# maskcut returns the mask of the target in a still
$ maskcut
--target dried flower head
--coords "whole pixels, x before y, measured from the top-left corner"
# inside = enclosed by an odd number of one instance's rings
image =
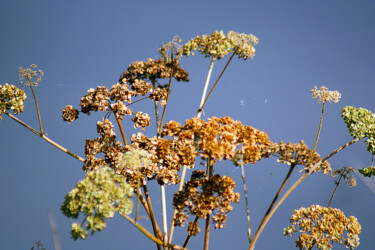
[[[284,236],[292,236],[293,233],[298,232],[302,233],[296,242],[296,246],[300,249],[310,249],[315,245],[319,249],[332,249],[332,243],[336,242],[340,244],[345,244],[347,248],[353,249],[359,245],[359,238],[358,236],[361,232],[361,226],[353,215],[347,218],[341,210],[332,208],[324,207],[317,205],[313,205],[308,208],[302,208],[295,210],[290,219],[292,225],[284,229]]]
[[[33,64],[28,68],[24,69],[21,67],[19,67],[19,77],[21,86],[25,85],[30,86],[38,86],[38,84],[42,79],[42,75],[43,77],[44,73],[42,70],[32,70],[38,67],[36,66],[38,65]]]
[[[27,97],[23,90],[20,89],[13,85],[10,85],[7,83],[3,85],[0,85],[0,120],[2,119],[1,114],[10,110],[16,115],[24,111],[24,102],[27,98]]]
[[[96,89],[92,89],[92,88],[88,90],[88,94],[82,97],[81,100],[80,104],[81,108],[81,112],[86,113],[84,114],[90,115],[90,111],[95,111],[101,110],[104,112],[107,110],[108,106],[109,93],[107,88],[103,86],[97,86],[97,88]]]
[[[332,170],[331,177],[336,179],[334,181],[337,185],[340,183],[341,179],[344,179],[347,184],[351,187],[355,187],[356,185],[356,178],[350,174],[355,172],[354,168],[345,166],[339,169],[335,169],[333,172]]]
[[[230,31],[225,35],[222,30],[221,32],[215,31],[210,35],[206,35],[198,36],[193,39],[189,41],[183,46],[182,51],[183,55],[189,56],[190,54],[194,55],[194,51],[198,50],[200,52],[207,57],[211,57],[215,59],[220,59],[229,53],[233,53],[237,54],[239,58],[243,58],[245,60],[251,58],[255,55],[255,50],[254,45],[258,44],[258,40],[255,36],[251,35],[242,34],[232,31]]]
[[[324,86],[320,87],[319,91],[316,86],[313,87],[315,88],[309,91],[313,93],[312,94],[313,99],[318,99],[319,103],[323,103],[328,102],[338,103],[341,97],[341,94],[337,91],[330,91]]]
[[[171,63],[172,59],[172,57],[174,61],[179,60],[181,56],[181,52],[182,46],[179,44],[181,41],[180,37],[177,35],[171,40],[173,41],[164,44],[160,47],[158,51],[161,56],[166,63]]]
[[[128,85],[126,84],[122,84],[118,83],[114,85],[113,84],[109,93],[109,96],[112,101],[121,101],[130,103],[132,102],[131,97],[135,95],[134,91],[130,90]]]
[[[300,143],[293,144],[289,142],[287,144],[281,141],[278,143],[274,143],[269,146],[262,151],[262,157],[268,158],[272,155],[278,157],[278,162],[283,163],[289,165],[303,165],[306,167],[304,168],[307,172],[309,170],[310,166],[315,164],[321,160],[320,155],[313,150],[308,148],[306,144],[302,141],[298,142]],[[328,174],[331,170],[329,162],[325,161],[313,171],[314,173],[318,171],[322,170],[324,174]]]
[[[173,204],[177,211],[176,219],[174,223],[179,226],[182,226],[190,214],[198,216],[199,218],[206,219],[208,215],[213,215],[212,218],[216,228],[224,228],[226,221],[226,216],[233,208],[231,204],[232,202],[239,203],[239,193],[234,193],[235,183],[232,177],[216,175],[212,176],[208,179],[203,171],[194,171],[191,176],[191,179],[185,183],[184,188],[176,193],[173,200]],[[199,226],[195,223],[189,223],[190,225],[188,229],[189,234],[194,235],[199,234]]]
[[[79,115],[79,111],[78,110],[73,108],[71,105],[67,105],[63,110],[62,115],[64,121],[68,121],[68,125],[69,124],[77,119],[78,119]]]
[[[132,120],[134,123],[134,128],[142,127],[142,131],[144,131],[146,127],[150,125],[150,116],[146,113],[144,113],[140,111],[138,111],[132,119]]]

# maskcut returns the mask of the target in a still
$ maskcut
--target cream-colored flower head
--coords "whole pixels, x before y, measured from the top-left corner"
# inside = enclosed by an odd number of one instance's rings
[[[312,94],[313,99],[318,99],[319,103],[324,103],[328,101],[329,102],[338,103],[341,98],[341,94],[337,91],[330,91],[324,86],[320,87],[319,91],[316,86],[313,87],[315,88],[309,91],[313,93]]]

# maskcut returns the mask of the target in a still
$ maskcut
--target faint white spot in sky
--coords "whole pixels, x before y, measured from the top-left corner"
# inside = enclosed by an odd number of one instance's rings
[[[246,106],[246,104],[245,100],[241,99],[240,102],[240,108],[241,110],[245,108],[244,107]]]
[[[264,103],[265,104],[267,104],[268,100],[269,99],[265,98]]]

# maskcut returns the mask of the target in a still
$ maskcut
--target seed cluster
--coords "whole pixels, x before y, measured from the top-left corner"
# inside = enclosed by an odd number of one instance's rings
[[[347,184],[351,187],[355,187],[356,185],[356,178],[351,174],[355,172],[354,168],[345,166],[339,169],[335,169],[333,172],[332,170],[331,177],[336,179],[335,180],[334,183],[338,185],[341,179],[344,179]]]
[[[290,219],[292,225],[284,229],[284,235],[291,237],[293,233],[298,232],[302,233],[296,242],[296,246],[300,249],[310,249],[315,245],[319,249],[331,249],[333,241],[341,244],[345,244],[347,248],[353,249],[359,245],[359,238],[358,236],[361,232],[361,226],[353,215],[347,218],[341,210],[332,208],[324,207],[317,205],[313,205],[307,208],[296,209]]]
[[[182,227],[190,214],[198,216],[199,218],[206,219],[208,215],[213,215],[212,218],[215,224],[215,229],[224,228],[227,219],[227,215],[233,208],[230,203],[238,203],[240,198],[239,193],[234,193],[235,183],[231,177],[227,176],[214,175],[209,178],[205,175],[205,171],[198,170],[193,172],[190,180],[186,182],[183,189],[175,194],[173,202],[174,207],[178,210],[174,224]],[[190,235],[197,235],[200,231],[198,223],[189,223],[188,231]]]
[[[19,67],[19,77],[21,81],[21,86],[25,85],[28,86],[38,86],[39,82],[41,81],[44,74],[45,73],[41,70],[32,70],[38,67],[36,66],[38,65],[33,64],[28,68],[24,69],[21,67]]]
[[[289,142],[287,144],[281,141],[278,143],[274,143],[269,146],[262,151],[262,157],[268,158],[272,155],[278,157],[278,162],[283,163],[289,165],[304,165],[307,172],[310,167],[321,160],[320,155],[313,150],[308,148],[306,144],[302,141],[298,142],[300,143],[293,144]],[[326,160],[318,167],[313,171],[314,173],[322,170],[325,175],[332,171],[329,164]]]

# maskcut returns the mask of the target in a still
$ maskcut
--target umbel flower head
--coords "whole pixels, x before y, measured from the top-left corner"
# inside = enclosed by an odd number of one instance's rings
[[[312,94],[313,99],[318,99],[319,103],[323,103],[328,102],[338,103],[341,97],[341,94],[337,91],[330,91],[324,86],[320,87],[319,91],[316,86],[313,87],[315,88],[309,91],[313,93]]]
[[[32,70],[38,67],[36,66],[38,65],[33,64],[28,68],[24,69],[21,67],[19,67],[19,77],[21,81],[21,86],[25,85],[30,86],[38,86],[38,83],[41,81],[44,74],[45,73],[41,70]]]
[[[290,220],[292,225],[284,229],[283,235],[288,236],[292,236],[293,233],[297,232],[302,233],[296,242],[296,246],[300,249],[310,249],[315,246],[319,249],[332,249],[332,243],[336,242],[340,244],[344,244],[347,248],[353,249],[359,245],[359,238],[358,236],[361,232],[361,226],[353,215],[347,218],[341,210],[333,208],[323,207],[319,205],[313,205],[307,208],[302,208],[295,210]]]
[[[2,119],[1,114],[10,110],[16,115],[24,111],[24,102],[27,98],[27,97],[23,90],[20,89],[13,85],[10,85],[7,83],[3,85],[0,85],[0,120]]]
[[[80,213],[84,214],[86,217],[86,226],[83,228],[81,223],[73,223],[71,234],[73,239],[85,239],[89,229],[93,235],[96,231],[100,231],[107,226],[105,220],[112,218],[116,212],[122,215],[127,215],[131,213],[133,204],[130,198],[133,196],[133,188],[125,182],[125,177],[121,175],[115,174],[113,170],[107,167],[103,167],[94,171],[87,173],[86,177],[73,188],[65,198],[64,202],[61,209],[65,216],[77,219]]]
[[[192,39],[185,44],[182,48],[182,54],[187,56],[194,55],[194,51],[198,50],[200,52],[207,57],[211,57],[215,59],[220,59],[229,53],[233,53],[237,54],[239,58],[243,58],[245,60],[249,58],[251,59],[255,54],[255,50],[254,46],[260,42],[255,36],[251,34],[247,35],[238,33],[233,31],[230,31],[225,35],[222,30],[221,32],[215,31],[210,35],[206,35],[198,36]]]
[[[332,170],[331,177],[336,179],[333,181],[338,185],[341,179],[344,179],[347,184],[351,187],[355,187],[356,185],[356,178],[351,174],[355,172],[354,168],[345,166],[339,169],[335,169],[333,172]]]

